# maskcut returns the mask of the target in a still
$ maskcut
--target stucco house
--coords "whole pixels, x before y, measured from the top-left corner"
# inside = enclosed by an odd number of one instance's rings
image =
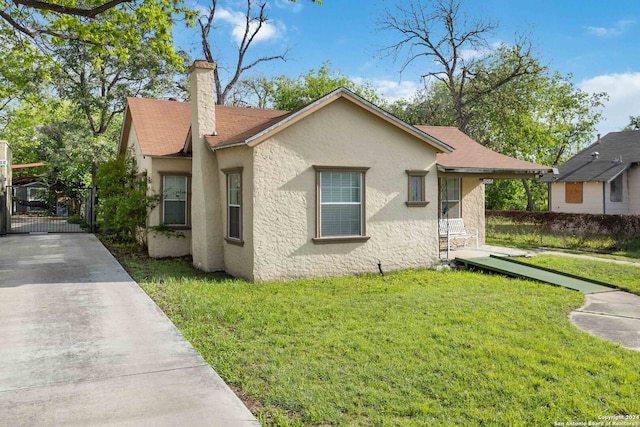
[[[558,168],[558,174],[544,177],[541,181],[550,183],[549,210],[556,212],[596,214],[640,214],[640,130],[615,132],[609,133],[574,156]]]
[[[151,257],[191,255],[195,266],[206,271],[224,270],[232,275],[258,281],[325,276],[426,267],[439,261],[438,217],[443,206],[450,215],[458,215],[484,232],[484,177],[521,177],[546,172],[549,168],[502,156],[485,149],[454,128],[413,127],[345,89],[339,89],[298,110],[291,112],[214,105],[213,64],[198,60],[190,67],[191,103],[128,98],[118,155],[134,155],[140,171],[150,178],[150,190],[162,196],[158,207],[151,212],[148,225],[162,224],[181,231],[183,238],[150,231],[147,243]],[[456,154],[456,146],[476,154]],[[485,162],[477,162],[478,153],[485,157]]]

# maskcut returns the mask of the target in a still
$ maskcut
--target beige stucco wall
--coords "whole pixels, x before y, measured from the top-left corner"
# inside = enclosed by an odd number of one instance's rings
[[[253,164],[252,149],[246,146],[240,146],[221,150],[216,153],[219,170],[219,177],[220,210],[222,214],[221,229],[223,236],[227,237],[227,201],[226,176],[222,171],[226,169],[242,167],[242,199],[241,208],[242,222],[241,229],[243,246],[223,241],[224,270],[233,276],[251,279],[253,278],[253,201]]]
[[[343,99],[339,99],[281,132],[254,148],[253,237],[253,279],[261,281],[304,277],[345,275],[364,272],[378,272],[378,261],[385,271],[409,268],[422,268],[432,265],[438,258],[437,209],[437,178],[434,149]],[[316,227],[316,175],[313,165],[370,167],[366,174],[366,234],[371,237],[367,242],[319,244],[313,243]],[[408,187],[407,169],[429,170],[426,179],[427,199],[431,202],[425,207],[406,207]]]
[[[219,168],[216,155],[211,151],[204,135],[211,135],[215,133],[215,99],[213,73],[213,65],[200,62],[196,62],[190,69],[191,94],[192,148],[192,208],[191,212],[192,230],[192,247],[193,263],[195,267],[205,271],[224,270],[224,264],[221,201],[219,175]]]
[[[145,173],[149,180],[149,195],[160,195],[162,179],[160,172],[171,173],[191,173],[191,158],[154,158],[142,155],[133,123],[128,134],[127,144],[128,150],[126,154],[135,158],[140,173]],[[174,235],[148,230],[146,234],[146,242],[150,257],[173,257],[189,255],[191,251],[191,230],[177,230],[178,235]],[[147,223],[148,227],[160,225],[160,210],[157,206],[150,212]],[[188,195],[188,204],[190,201],[191,195]]]
[[[599,214],[603,213],[603,182],[583,182],[583,203],[565,203],[565,182],[561,183],[551,183],[551,195],[550,210],[554,212],[576,213]],[[605,184],[605,194],[606,200],[609,200],[609,184]],[[607,205],[607,213],[614,213],[608,211],[610,205],[610,201]]]
[[[173,257],[189,255],[191,252],[191,229],[175,228],[175,233],[159,232],[151,230],[147,231],[147,243],[150,257]],[[162,174],[167,175],[174,174],[178,175],[191,173],[191,158],[151,158],[151,169],[148,175],[150,179],[149,185],[150,189],[150,194],[161,196],[162,178]],[[150,213],[148,219],[148,226],[151,227],[161,224],[161,209],[159,205],[160,199],[157,206]],[[187,194],[187,204],[191,203],[191,194]],[[191,176],[187,179],[191,180]]]
[[[478,232],[478,243],[481,245],[485,243],[485,188],[480,177],[471,175],[461,175],[461,195],[462,199],[461,210],[461,215],[465,224],[465,228],[468,232],[472,232],[475,228]],[[476,243],[468,239],[467,245]]]

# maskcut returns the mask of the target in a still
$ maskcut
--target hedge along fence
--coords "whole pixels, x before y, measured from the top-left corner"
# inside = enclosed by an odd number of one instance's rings
[[[640,238],[640,215],[616,215],[576,214],[553,212],[505,211],[498,211],[486,210],[486,218],[503,218],[519,224],[531,224],[536,226],[542,234],[546,232],[561,235],[569,235],[582,237],[607,236],[615,239],[618,244],[625,240]]]

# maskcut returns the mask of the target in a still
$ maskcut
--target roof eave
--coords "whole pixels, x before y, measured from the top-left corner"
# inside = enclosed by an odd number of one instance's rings
[[[553,168],[535,169],[515,169],[493,168],[481,168],[463,167],[449,166],[449,167],[438,164],[436,169],[440,172],[451,173],[484,174],[503,175],[515,175],[519,177],[523,175],[533,175],[548,174],[553,172]]]

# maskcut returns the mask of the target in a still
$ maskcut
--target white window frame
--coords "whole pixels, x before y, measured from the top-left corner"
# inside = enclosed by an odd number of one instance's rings
[[[167,173],[161,173],[162,181],[162,224],[167,226],[174,227],[187,226],[189,222],[189,211],[188,207],[189,199],[189,178],[187,174]],[[166,223],[166,202],[184,202],[184,223]],[[177,198],[170,198],[166,197],[166,178],[184,178],[184,200]]]
[[[243,221],[243,207],[242,209],[243,192],[242,167],[222,169],[222,171],[226,177],[226,220],[227,224],[225,241],[232,244],[240,246],[244,246],[243,235],[243,229],[242,225]],[[232,179],[236,175],[238,178],[238,198],[239,203],[231,203],[231,191],[236,189],[231,189]],[[232,215],[231,212],[236,209],[237,209],[239,225],[238,223],[237,235],[235,232],[237,230],[232,230],[231,219]]]
[[[440,180],[439,213],[440,218],[462,218],[461,199],[462,192],[461,187],[462,181],[460,177],[441,177]],[[458,198],[456,199],[449,199],[449,181],[454,181],[456,182]],[[449,211],[445,214],[443,211],[443,204],[457,203],[457,212],[454,213],[453,217]],[[445,200],[445,196],[447,197]]]

